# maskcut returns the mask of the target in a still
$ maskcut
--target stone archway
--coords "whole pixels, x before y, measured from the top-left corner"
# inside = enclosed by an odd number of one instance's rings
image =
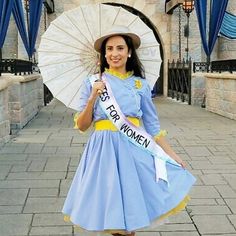
[[[147,17],[141,12],[134,8],[127,5],[118,3],[110,2],[104,2],[104,4],[121,7],[130,12],[140,17],[145,24],[150,28],[151,28],[154,34],[156,39],[160,45],[160,54],[162,61],[164,60],[163,49],[161,41],[156,28],[153,24],[149,19],[148,17]],[[155,92],[159,95],[163,94],[163,82],[164,78],[163,69],[163,62],[160,69],[160,72],[159,77],[155,86],[154,87]]]

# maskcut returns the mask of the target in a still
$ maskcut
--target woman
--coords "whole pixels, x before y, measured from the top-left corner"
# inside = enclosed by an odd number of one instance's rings
[[[140,38],[135,34],[129,32],[128,28],[121,26],[114,26],[111,30],[102,37],[95,41],[94,47],[101,55],[101,66],[102,80],[97,76],[85,80],[81,95],[79,114],[76,118],[76,124],[79,130],[86,131],[94,122],[94,131],[88,141],[65,202],[63,212],[68,215],[73,223],[87,230],[97,232],[108,232],[114,235],[135,235],[136,230],[148,226],[155,221],[160,220],[183,209],[187,204],[189,190],[196,180],[185,168],[185,163],[172,149],[165,139],[160,127],[157,114],[151,98],[151,91],[144,77],[144,71],[135,51],[140,45]],[[157,143],[171,158],[177,165],[166,161],[164,166],[155,163],[155,159],[151,153],[145,149],[149,143],[145,147],[143,140],[149,135],[153,136],[152,142]],[[104,109],[103,101],[114,96],[112,101],[120,107],[120,112],[109,109]],[[120,129],[116,126],[122,116],[126,117],[128,126],[123,125]],[[130,125],[133,130],[137,128],[144,136],[131,133],[132,129],[126,128]],[[139,144],[135,145],[131,137],[134,137]],[[146,133],[139,123],[142,120]],[[155,174],[161,176],[155,181]],[[167,171],[167,176],[161,174]],[[125,137],[125,131],[128,137]]]

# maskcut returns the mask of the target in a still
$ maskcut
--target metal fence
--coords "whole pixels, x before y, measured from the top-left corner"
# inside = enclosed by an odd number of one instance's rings
[[[191,102],[191,65],[192,61],[176,61],[175,63],[174,59],[172,62],[168,62],[168,96],[174,98],[183,102],[187,101],[190,106]]]
[[[46,106],[53,98],[53,96],[51,92],[45,84],[44,85],[44,105]]]
[[[206,62],[193,62],[193,71],[194,73],[199,72],[209,72],[210,67],[208,63]]]
[[[16,75],[27,74],[31,74],[33,73],[32,66],[33,68],[33,64],[31,61],[27,61],[18,59],[1,59],[0,62],[0,75],[3,73],[11,73]]]
[[[30,62],[32,61],[28,61],[17,59],[4,59],[0,60],[0,77],[2,73],[10,73],[15,75],[19,75],[24,74],[24,75],[33,73],[33,71],[36,72],[40,73],[39,69],[37,66],[37,64]],[[53,96],[49,89],[48,89],[46,85],[44,85],[44,105],[46,105],[52,100]]]
[[[223,60],[211,61],[210,63],[204,62],[194,62],[193,65],[193,71],[194,73],[199,72],[217,72],[219,73],[224,72],[228,72],[232,73],[236,71],[236,59],[232,59],[230,60]]]
[[[211,64],[211,72],[221,72],[219,73],[227,71],[231,73],[235,72],[236,70],[236,58],[235,60],[231,59],[233,60],[224,60],[212,61]]]

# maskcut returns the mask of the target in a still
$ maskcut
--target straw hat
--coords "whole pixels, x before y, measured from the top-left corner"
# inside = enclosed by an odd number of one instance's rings
[[[102,44],[106,39],[112,36],[119,35],[124,35],[129,36],[132,40],[135,49],[137,49],[140,45],[141,43],[140,38],[137,34],[131,33],[129,29],[127,27],[118,25],[113,25],[104,35],[97,39],[94,43],[94,49],[99,52],[100,52]]]

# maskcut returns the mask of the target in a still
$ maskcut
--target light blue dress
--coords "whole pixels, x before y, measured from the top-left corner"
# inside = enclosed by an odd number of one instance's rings
[[[155,176],[154,159],[150,154],[131,143],[118,131],[103,130],[99,131],[94,131],[91,135],[86,146],[63,207],[62,213],[70,216],[70,221],[84,229],[93,231],[122,230],[129,232],[148,226],[154,221],[177,206],[186,196],[196,179],[186,169],[167,163],[167,168],[169,187],[164,180],[155,181]],[[106,76],[115,97],[123,113],[127,116],[141,118],[146,131],[153,136],[158,134],[160,130],[160,126],[156,110],[151,98],[151,91],[146,80],[133,76],[131,76],[123,80],[106,72]],[[80,112],[84,109],[91,91],[91,85],[89,79],[85,79],[83,87],[80,101]],[[97,101],[94,108],[94,121],[107,118]],[[136,87],[137,81],[141,81],[141,88]]]

